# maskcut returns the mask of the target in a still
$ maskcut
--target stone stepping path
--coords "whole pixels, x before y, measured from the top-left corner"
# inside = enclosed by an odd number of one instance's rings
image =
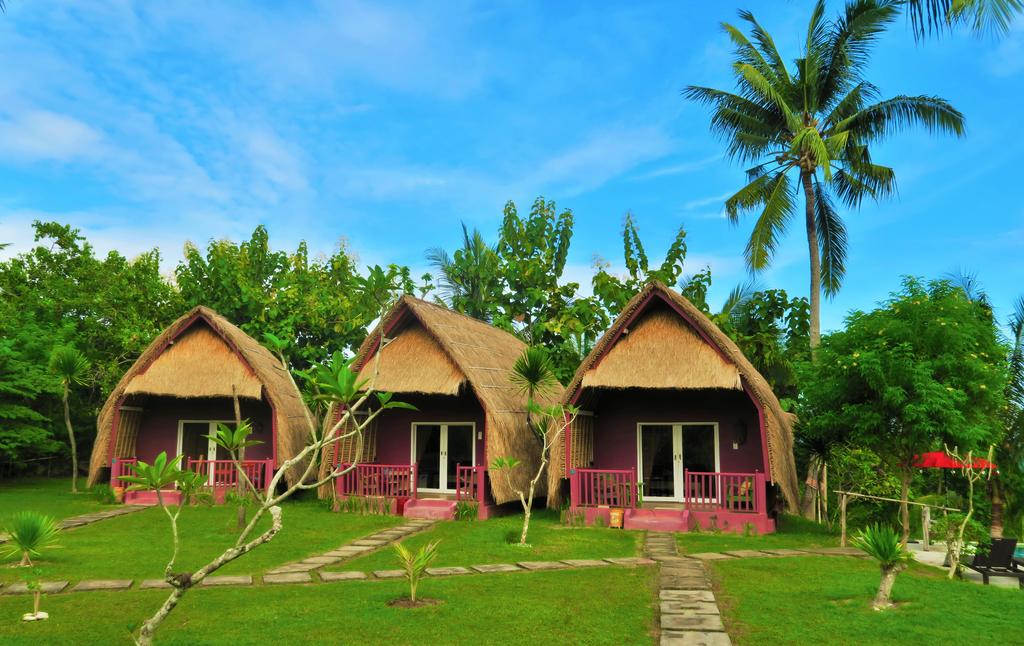
[[[513,564],[485,564],[467,567],[456,566],[428,568],[427,575],[431,577],[442,577],[499,573],[583,569],[597,567],[637,567],[657,564],[653,559],[641,557],[613,557],[604,559],[570,559],[562,561],[526,561]],[[248,586],[286,584],[312,584],[356,580],[384,580],[405,577],[404,571],[395,569],[370,572],[353,571],[335,572],[318,572],[314,575],[313,571],[289,572],[263,575],[261,581],[250,575],[212,576],[205,578],[200,586]],[[95,590],[133,590],[133,580],[84,580],[69,588],[68,581],[42,582],[44,592],[52,594],[63,592],[81,592]],[[171,585],[160,579],[147,579],[139,582],[134,590],[169,589]],[[2,590],[3,594],[24,594],[28,592],[23,582]]]
[[[752,549],[688,554],[686,557],[702,561],[711,561],[732,560],[746,558],[804,556],[845,556],[867,558],[866,554],[861,550],[850,547],[830,547],[826,548],[812,548],[792,549],[788,548],[757,550]]]
[[[131,506],[118,506],[96,512],[89,513],[60,520],[57,524],[60,530],[67,530],[95,523],[100,521],[141,511],[147,507],[130,505]],[[0,544],[9,540],[9,536],[4,533],[0,533]]]
[[[268,571],[265,576],[271,576],[271,582],[279,583],[292,582],[308,582],[312,571],[372,552],[434,525],[436,520],[410,519],[401,525],[383,530],[343,545],[335,549],[322,554],[309,557],[299,561],[282,565]],[[302,575],[306,578],[295,576],[294,581],[279,578],[283,575]]]
[[[703,560],[678,556],[678,549],[674,533],[648,532],[644,546],[651,559],[659,563],[660,569],[658,582],[661,646],[731,646],[731,640],[725,631]]]

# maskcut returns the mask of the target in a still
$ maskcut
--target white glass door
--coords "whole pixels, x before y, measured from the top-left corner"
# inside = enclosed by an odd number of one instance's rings
[[[643,483],[643,500],[680,502],[684,500],[684,471],[699,472],[717,472],[719,462],[717,425],[700,423],[640,423],[638,427],[638,480]]]
[[[412,435],[412,462],[417,465],[417,490],[442,493],[451,493],[456,490],[457,466],[474,466],[475,460],[474,424],[450,424],[442,423],[420,424],[413,424]]]

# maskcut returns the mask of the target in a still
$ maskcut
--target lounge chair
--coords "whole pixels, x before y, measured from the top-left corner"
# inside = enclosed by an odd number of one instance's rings
[[[993,539],[988,555],[976,554],[973,561],[965,566],[982,574],[984,584],[988,586],[990,577],[997,576],[1017,578],[1020,588],[1024,590],[1024,568],[1013,558],[1017,542],[1015,538]]]

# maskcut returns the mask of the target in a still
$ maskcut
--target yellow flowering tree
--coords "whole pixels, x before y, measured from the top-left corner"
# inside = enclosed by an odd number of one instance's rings
[[[949,445],[977,451],[997,442],[1003,430],[999,417],[1005,402],[1006,354],[990,309],[970,300],[960,288],[947,281],[926,282],[906,277],[902,289],[872,312],[854,312],[847,317],[845,329],[826,336],[814,363],[803,366],[800,373],[802,392],[800,404],[801,432],[805,438],[845,442],[873,450],[883,459],[885,466],[900,475],[902,540],[905,544],[909,536],[909,495],[915,455]]]

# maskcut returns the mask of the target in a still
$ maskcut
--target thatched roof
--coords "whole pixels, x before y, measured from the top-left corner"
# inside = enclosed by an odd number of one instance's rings
[[[579,406],[587,388],[744,389],[762,412],[765,421],[771,480],[779,486],[790,508],[796,510],[798,502],[797,479],[793,455],[792,415],[784,412],[766,380],[754,367],[734,342],[704,314],[680,294],[657,281],[650,283],[629,301],[613,324],[597,343],[580,366],[565,392],[564,401]]]
[[[511,334],[476,319],[407,295],[401,298],[363,343],[356,356],[356,364],[369,371],[382,334],[391,339],[380,356],[381,367],[375,389],[390,392],[454,394],[462,387],[469,387],[484,410],[486,422],[486,450],[488,458],[515,457],[523,462],[511,473],[514,485],[525,489],[539,464],[539,442],[526,423],[526,399],[509,380],[512,367],[527,345]],[[490,481],[493,496],[498,505],[518,498],[501,476],[494,474]],[[560,385],[541,402],[550,405],[560,398],[562,390]]]
[[[97,419],[97,435],[90,462],[89,485],[95,484],[102,467],[107,466],[114,417],[118,402],[128,395],[143,394],[189,398],[219,396],[231,397],[233,384],[242,397],[266,398],[274,410],[277,435],[277,465],[298,453],[308,441],[309,435],[307,412],[298,390],[277,358],[268,350],[243,331],[209,308],[198,306],[182,316],[155,338],[125,374],[109,396]]]

